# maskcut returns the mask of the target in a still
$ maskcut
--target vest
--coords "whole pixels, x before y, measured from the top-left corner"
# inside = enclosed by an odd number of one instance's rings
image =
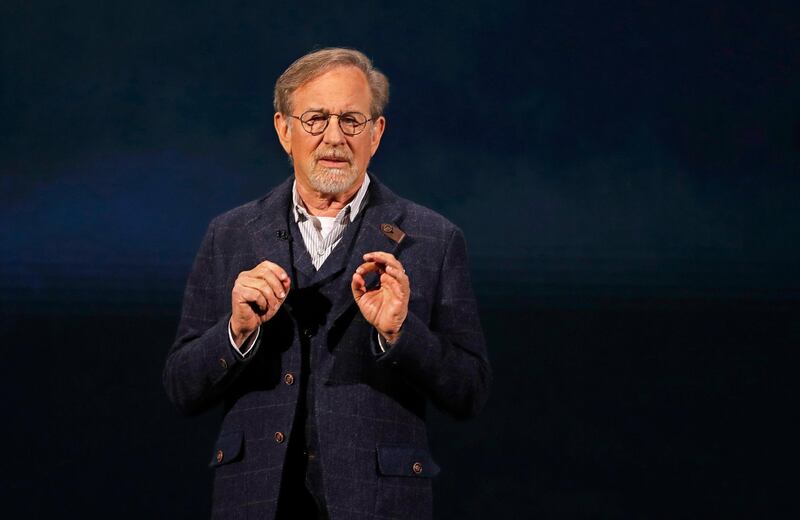
[[[314,267],[293,215],[289,216],[292,262],[292,287],[286,302],[300,332],[301,356],[300,393],[283,477],[281,498],[285,497],[284,489],[295,496],[302,493],[301,485],[306,488],[323,514],[326,509],[321,462],[319,458],[319,441],[315,411],[315,392],[326,382],[321,380],[319,368],[330,355],[326,338],[332,323],[334,311],[352,300],[350,285],[352,273],[343,272],[351,255],[364,213],[363,209],[348,226],[340,241],[318,270]]]

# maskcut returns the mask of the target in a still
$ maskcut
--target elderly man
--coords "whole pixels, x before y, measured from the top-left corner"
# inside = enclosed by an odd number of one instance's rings
[[[459,419],[477,414],[487,398],[490,371],[469,278],[464,238],[460,230],[437,213],[398,197],[367,172],[368,162],[377,150],[386,126],[387,80],[360,51],[345,49],[323,49],[299,58],[276,80],[274,125],[280,142],[291,160],[295,174],[263,197],[213,219],[208,229],[187,284],[177,338],[168,355],[162,379],[170,399],[183,413],[196,414],[221,403],[225,412],[211,462],[215,472],[212,515],[216,518],[328,518],[332,519],[429,518],[432,514],[431,480],[440,470],[428,451],[425,418],[427,401]]]

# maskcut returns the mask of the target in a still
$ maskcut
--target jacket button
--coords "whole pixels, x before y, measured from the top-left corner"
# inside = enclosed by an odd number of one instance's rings
[[[228,364],[226,360],[224,358],[220,358],[219,361],[220,366],[224,369],[226,369],[228,368]]]
[[[287,385],[292,385],[294,382],[294,378],[293,374],[289,372],[285,374],[284,379],[284,383]]]
[[[311,338],[313,335],[309,328],[307,328],[303,330],[303,335],[307,338]]]
[[[224,458],[224,453],[221,449],[216,452],[216,459],[217,463],[221,463],[222,462]]]
[[[279,431],[275,433],[274,438],[276,443],[283,443],[285,439],[285,434]]]
[[[419,475],[422,471],[423,468],[421,463],[419,462],[414,462],[412,466],[412,470],[415,474]]]

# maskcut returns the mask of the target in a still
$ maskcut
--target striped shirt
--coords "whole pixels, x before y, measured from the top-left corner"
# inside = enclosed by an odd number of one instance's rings
[[[304,203],[298,193],[295,182],[292,189],[293,197],[293,214],[303,239],[306,249],[310,255],[314,267],[318,270],[329,256],[334,248],[340,241],[348,225],[353,222],[362,209],[367,191],[370,182],[369,175],[365,174],[363,183],[351,202],[341,209],[335,217],[321,217],[315,216],[308,212]]]

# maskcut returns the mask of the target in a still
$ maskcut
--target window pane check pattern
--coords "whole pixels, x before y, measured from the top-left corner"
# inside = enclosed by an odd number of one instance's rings
[[[314,266],[318,271],[332,251],[340,241],[348,225],[354,221],[362,207],[370,180],[366,173],[364,181],[352,201],[342,208],[332,221],[325,221],[326,217],[319,218],[309,213],[297,191],[296,182],[293,186],[293,211],[294,217],[302,236],[306,249],[310,255]]]

